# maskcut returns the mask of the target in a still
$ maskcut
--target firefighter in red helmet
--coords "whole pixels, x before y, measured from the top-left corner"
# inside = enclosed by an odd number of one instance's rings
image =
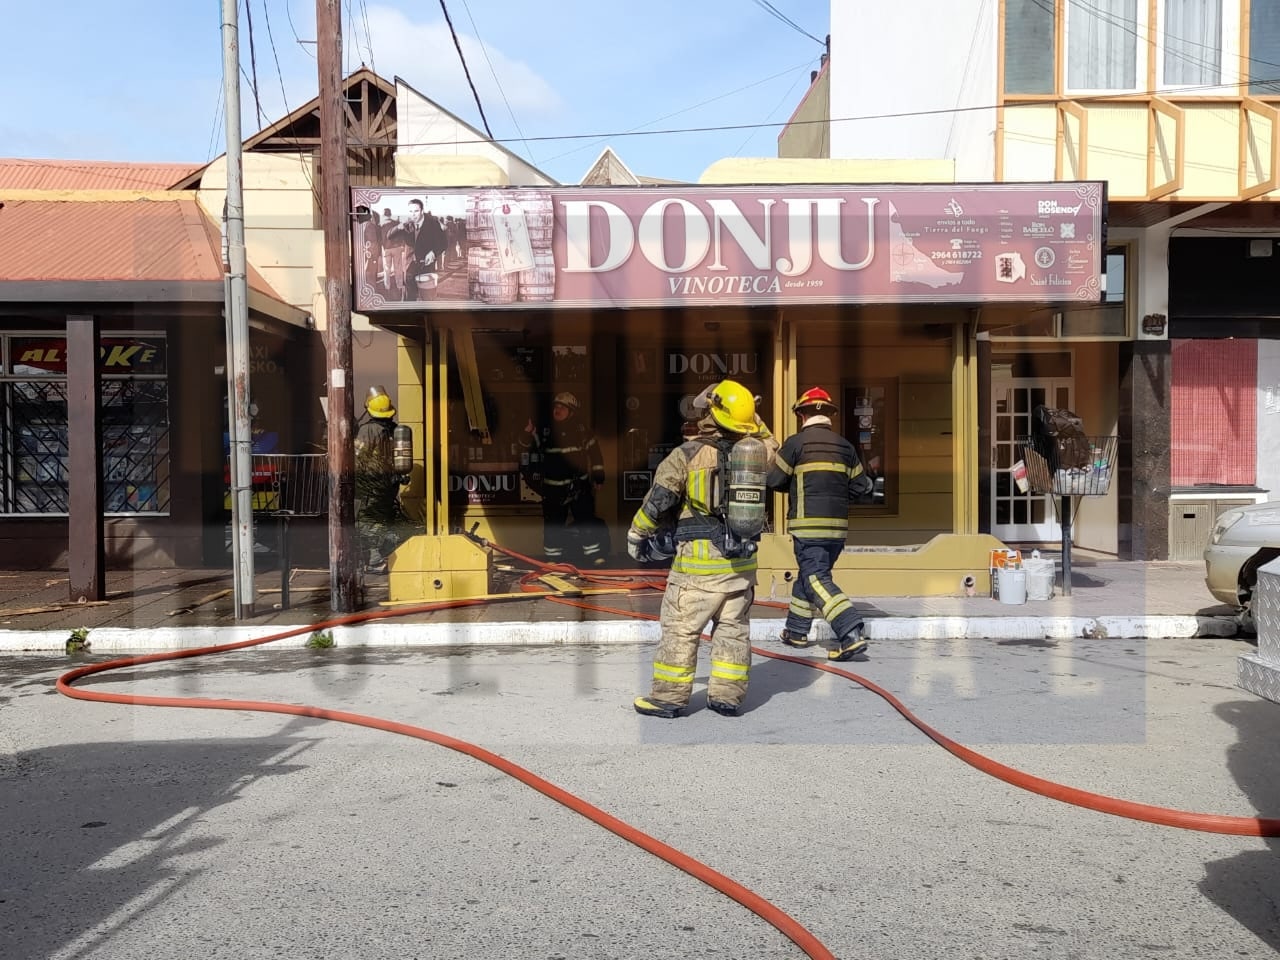
[[[833,581],[832,570],[844,547],[848,529],[849,500],[868,492],[872,484],[853,445],[833,429],[831,419],[838,410],[825,389],[816,386],[801,395],[792,408],[800,420],[800,429],[782,444],[768,478],[768,487],[789,493],[788,522],[798,568],[781,642],[796,649],[810,646],[809,631],[815,614],[824,617],[836,635],[836,646],[828,652],[828,659],[836,661],[865,660],[868,644],[864,636],[864,623],[853,604]]]

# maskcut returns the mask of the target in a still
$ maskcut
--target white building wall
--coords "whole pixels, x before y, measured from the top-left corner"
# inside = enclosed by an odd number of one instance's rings
[[[997,76],[997,0],[913,0],[903,3],[831,1],[831,157],[870,159],[955,159],[957,181],[991,181],[994,177]],[[922,115],[842,122],[841,118],[876,116],[890,113]],[[964,112],[928,113],[965,108]]]
[[[1257,448],[1257,486],[1268,491],[1268,499],[1280,501],[1280,341],[1263,339],[1258,341],[1258,373]]]
[[[475,130],[397,79],[396,85],[397,135],[397,156],[418,156],[465,157],[490,161],[505,173],[507,183],[513,186],[534,186],[555,185],[555,181],[539,170],[504,148],[485,139],[483,134]],[[405,184],[407,179],[397,175],[397,183]]]

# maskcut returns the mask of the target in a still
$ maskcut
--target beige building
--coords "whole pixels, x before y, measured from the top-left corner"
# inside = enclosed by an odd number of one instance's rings
[[[1094,309],[1065,308],[1051,302],[1039,308],[983,312],[963,350],[976,364],[977,527],[1009,542],[1052,542],[1062,531],[1050,503],[1017,490],[1012,478],[1018,412],[1033,401],[1058,397],[1082,416],[1090,432],[1117,437],[1120,481],[1106,497],[1085,498],[1074,527],[1075,544],[1127,557],[1195,559],[1200,553],[1204,520],[1232,503],[1265,497],[1280,484],[1275,466],[1280,430],[1268,391],[1277,377],[1269,318],[1275,315],[1280,198],[1280,9],[1261,0],[1108,0],[1087,4],[1056,0],[921,0],[913,4],[831,5],[830,56],[779,139],[780,157],[950,162],[957,182],[1103,181],[1108,189],[1107,289]],[[848,172],[817,166],[804,177],[844,182]],[[901,73],[909,49],[911,83],[888,82]],[[811,121],[826,106],[825,140]],[[1048,209],[1044,229],[1056,230],[1056,214]]]

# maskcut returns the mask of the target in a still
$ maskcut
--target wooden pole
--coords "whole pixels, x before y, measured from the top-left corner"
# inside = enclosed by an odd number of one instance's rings
[[[358,600],[358,576],[354,529],[354,415],[352,341],[350,308],[349,203],[344,95],[341,70],[342,61],[341,0],[316,0],[317,44],[321,143],[320,152],[320,193],[325,255],[325,284],[327,343],[327,459],[329,475],[329,500],[328,523],[330,563],[331,610],[340,614],[355,611]]]
[[[67,317],[67,384],[69,496],[68,513],[69,598],[72,602],[105,600],[104,492],[102,482],[101,423],[101,395],[98,370],[99,350],[99,322],[96,316],[76,315]]]

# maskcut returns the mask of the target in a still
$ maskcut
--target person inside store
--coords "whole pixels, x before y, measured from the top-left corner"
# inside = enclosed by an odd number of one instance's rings
[[[574,393],[560,392],[553,399],[550,423],[538,429],[530,418],[521,439],[521,474],[529,488],[541,497],[543,521],[543,546],[545,558],[553,563],[579,560],[586,565],[599,567],[607,563],[607,531],[604,523],[596,514],[596,494],[605,481],[603,457],[595,434],[579,414],[580,404]]]
[[[403,512],[399,497],[401,487],[409,482],[409,476],[394,472],[393,436],[396,426],[396,410],[384,387],[377,385],[370,388],[364,404],[365,415],[361,420],[355,442],[355,518],[358,537],[364,557],[364,570],[368,573],[387,573],[387,558],[402,541],[406,533],[407,518]]]
[[[812,646],[809,634],[815,613],[823,617],[835,633],[836,645],[826,654],[831,661],[868,660],[864,623],[856,608],[834,581],[832,571],[845,546],[850,505],[871,492],[872,484],[853,445],[832,428],[832,419],[838,411],[828,392],[819,386],[802,393],[791,408],[799,419],[799,429],[782,444],[768,477],[768,488],[788,493],[788,524],[798,570],[780,643],[796,649]]]
[[[764,523],[764,482],[778,445],[757,413],[757,399],[740,383],[727,379],[713,385],[693,403],[704,412],[698,422],[699,433],[673,450],[660,464],[627,534],[628,554],[637,562],[673,557],[660,611],[661,637],[653,665],[651,693],[634,699],[634,710],[643,715],[669,719],[683,715],[690,703],[701,634],[713,620],[707,707],[726,717],[740,714],[747,692],[751,660],[749,620],[757,567],[756,548]],[[759,486],[739,496],[729,479],[731,458],[735,464],[751,459],[756,465]],[[759,515],[746,530],[725,507],[730,501],[758,503]]]

